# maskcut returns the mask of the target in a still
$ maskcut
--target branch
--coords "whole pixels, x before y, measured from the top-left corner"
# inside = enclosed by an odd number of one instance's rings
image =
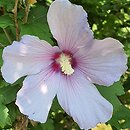
[[[29,1],[27,0],[25,0],[26,5],[25,10],[25,15],[23,19],[23,22],[24,24],[27,23],[28,17],[30,6]]]
[[[16,122],[14,130],[27,130],[28,123],[29,121],[27,117],[23,115],[21,115],[17,117],[17,122]]]
[[[20,0],[15,0],[15,5],[13,10],[14,16],[14,20],[16,31],[16,40],[19,40],[19,30],[17,16],[17,11],[18,1]]]

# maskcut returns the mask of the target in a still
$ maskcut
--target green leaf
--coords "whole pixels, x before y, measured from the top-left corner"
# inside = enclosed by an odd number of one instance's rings
[[[62,111],[63,111],[63,110],[59,104],[58,99],[57,101],[57,97],[55,97],[53,101],[53,103],[51,107],[51,111],[58,112],[59,110]]]
[[[0,6],[5,7],[6,11],[11,12],[12,12],[12,10],[14,7],[15,1],[13,0],[0,0]]]
[[[7,107],[3,104],[4,102],[4,98],[1,94],[0,96],[0,127],[3,128],[7,125],[11,125],[11,121],[9,117],[8,111],[9,111]]]
[[[5,102],[3,103],[8,104],[15,100],[17,91],[19,90],[19,88],[16,84],[16,86],[11,85],[13,86],[9,85],[7,86],[3,86],[5,87],[0,88],[0,96],[1,94],[4,98]]]
[[[9,104],[8,103],[7,107],[9,110],[9,112],[8,112],[12,123],[15,121],[18,116],[19,114],[20,116],[20,113],[17,106],[16,107],[15,102],[13,102]]]
[[[31,127],[31,130],[54,130],[54,126],[53,121],[52,119],[48,119],[46,123],[38,124],[37,126],[33,127]]]
[[[114,108],[114,110],[115,112],[118,108],[119,107],[121,106],[121,102],[119,100],[117,96],[121,96],[121,95],[125,94],[124,89],[120,81],[119,81],[115,83],[111,86],[110,87],[98,86],[97,87],[101,94],[102,96],[103,94],[103,98],[104,97],[110,102],[111,102]]]
[[[130,118],[130,109],[129,109],[122,105],[122,104],[118,98],[118,96],[120,96],[124,94],[125,94],[124,91],[124,89],[120,81],[117,82],[112,85],[113,86],[107,87],[103,87],[99,86],[97,87],[101,94],[110,102],[111,102],[114,108],[114,110],[113,115],[111,119],[108,123],[110,123],[110,124],[118,129],[126,128],[130,128],[130,122],[129,124]]]
[[[107,123],[111,123],[110,124],[118,129],[121,129],[130,128],[130,109],[126,108],[125,106],[121,105],[115,113],[114,112],[112,119]]]
[[[43,21],[46,22],[47,20],[46,21],[47,17],[47,14],[46,16],[47,12],[47,8],[41,5],[37,4],[36,6],[32,7],[30,13],[29,11],[28,23],[32,23],[35,22],[35,23],[39,21]]]
[[[48,119],[48,121],[46,123],[42,124],[41,125],[43,129],[44,130],[54,130],[54,126],[53,121],[52,119]]]
[[[41,39],[46,41],[53,45],[53,41],[51,39],[52,36],[49,29],[46,18],[47,18],[46,14],[47,10],[48,9],[43,6],[37,5],[36,7],[31,9],[30,14],[29,12],[28,23],[26,24],[21,24],[21,32],[20,34],[21,36],[25,34],[28,34],[37,36]]]
[[[51,35],[49,31],[48,32],[48,28],[47,24],[43,23],[44,22],[40,23],[42,22],[36,22],[38,23],[33,23],[22,25],[21,26],[21,35],[20,33],[21,36],[26,34],[38,36],[39,38],[48,42],[52,44],[53,43],[50,37],[51,37]]]
[[[2,15],[4,16],[0,16],[0,26],[1,28],[5,28],[9,26],[13,26],[13,22],[11,18],[7,15]]]
[[[2,58],[3,48],[0,48],[0,66],[2,66],[3,62]]]

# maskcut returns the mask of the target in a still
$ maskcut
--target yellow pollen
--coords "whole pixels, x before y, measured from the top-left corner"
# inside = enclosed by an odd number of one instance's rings
[[[58,60],[59,64],[60,62],[61,71],[65,74],[69,75],[73,74],[74,70],[71,65],[71,64],[70,60],[71,62],[71,57],[67,55],[66,56],[63,52],[60,56],[60,58]]]

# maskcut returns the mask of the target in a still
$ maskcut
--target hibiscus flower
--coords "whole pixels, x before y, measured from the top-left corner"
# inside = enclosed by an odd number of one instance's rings
[[[88,129],[96,126],[97,123],[106,122],[112,117],[113,109],[112,105],[105,98],[101,96],[94,84],[109,86],[120,79],[120,76],[126,71],[127,67],[127,58],[123,50],[123,46],[118,40],[111,38],[107,38],[102,40],[98,40],[94,39],[93,34],[91,30],[87,21],[87,14],[81,6],[76,5],[72,4],[67,0],[55,0],[50,6],[47,16],[48,23],[51,31],[55,39],[57,40],[58,46],[52,46],[44,40],[40,40],[38,37],[29,35],[24,35],[19,42],[15,40],[12,45],[6,47],[3,52],[3,59],[2,74],[5,80],[9,83],[13,83],[21,77],[26,76],[25,80],[23,82],[23,86],[17,94],[16,103],[22,113],[28,116],[28,118],[37,121],[42,122],[46,122],[49,111],[53,100],[56,95],[60,105],[66,112],[68,114],[77,122],[81,129]]]

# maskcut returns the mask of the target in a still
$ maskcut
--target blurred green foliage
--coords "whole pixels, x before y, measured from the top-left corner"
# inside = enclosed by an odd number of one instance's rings
[[[124,44],[124,48],[128,57],[128,67],[130,68],[130,0],[70,0],[72,3],[80,5],[84,7],[88,14],[88,20],[91,27],[94,33],[95,38],[102,39],[107,37],[111,37],[115,38],[119,40]],[[24,129],[33,130],[80,130],[76,123],[62,110],[58,103],[56,97],[53,103],[50,113],[48,117],[48,121],[44,124],[42,124],[28,120],[26,117],[21,114],[15,104],[16,93],[21,88],[23,79],[21,79],[12,85],[8,84],[0,76],[0,130],[20,130]],[[19,29],[18,33],[20,37],[25,34],[30,34],[38,36],[39,38],[47,41],[53,45],[55,44],[55,40],[53,38],[48,26],[46,17],[48,8],[52,0],[37,0],[37,3],[36,3],[30,7],[29,12],[27,23],[24,19],[26,14],[27,4],[23,0],[19,0],[18,6],[17,15]],[[120,81],[108,88],[102,87],[97,86],[102,95],[114,105],[114,111],[112,119],[108,123],[112,125],[113,129],[116,130],[130,128],[130,70],[129,68],[128,71],[122,77]],[[14,12],[15,0],[0,0],[0,67],[2,64],[2,56],[1,58],[3,48],[8,45],[12,43],[13,40],[16,40],[16,32],[15,27],[16,29],[16,24],[14,21]]]

